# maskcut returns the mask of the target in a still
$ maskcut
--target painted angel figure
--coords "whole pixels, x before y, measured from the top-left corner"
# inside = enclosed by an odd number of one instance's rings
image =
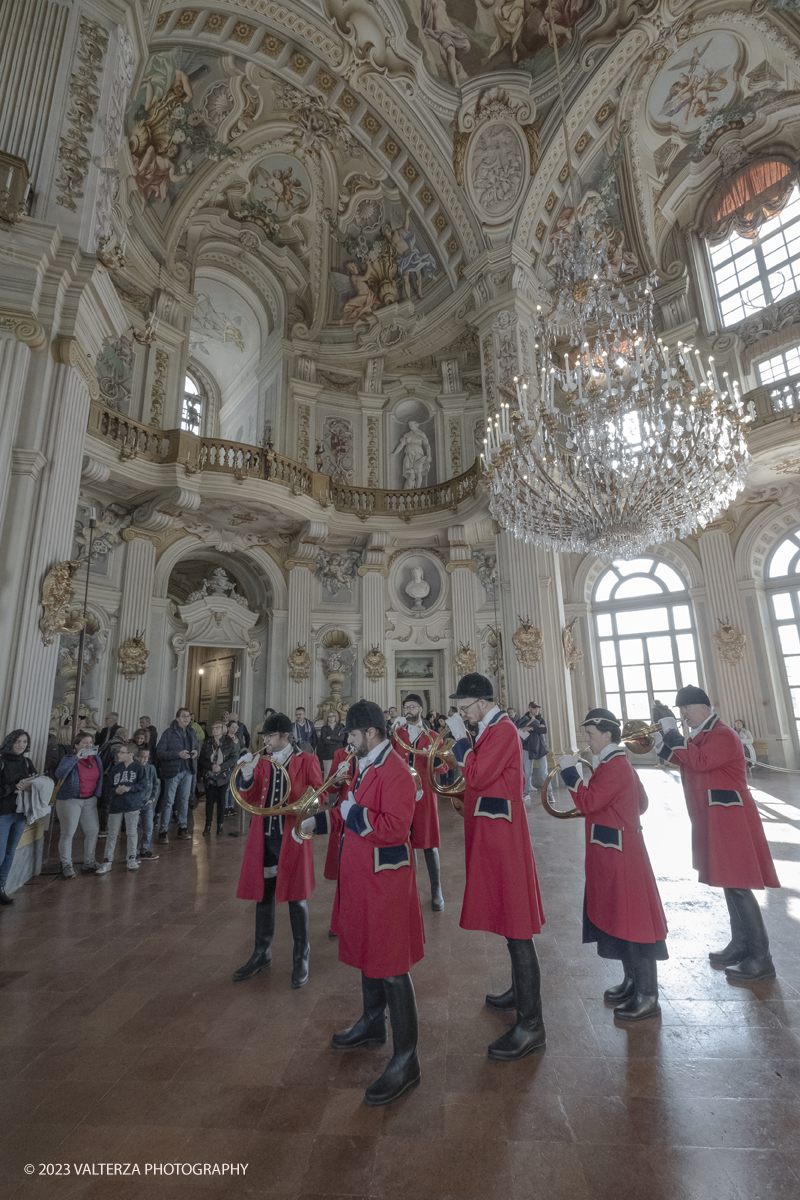
[[[340,318],[340,324],[355,326],[363,322],[380,307],[380,301],[368,283],[371,273],[369,266],[365,268],[356,261],[348,261],[345,266],[346,274],[335,271],[330,272],[331,283],[335,291],[344,296],[355,290],[355,295],[350,298],[345,305]]]
[[[422,0],[422,26],[424,34],[428,39],[438,44],[440,53],[446,67],[452,85],[457,88],[469,79],[457,56],[460,53],[467,53],[471,47],[470,39],[464,31],[453,25],[447,10],[446,0]]]
[[[129,140],[138,188],[145,199],[151,198],[158,202],[168,199],[169,183],[184,180],[191,171],[189,162],[179,171],[174,166],[185,134],[174,122],[182,115],[184,104],[192,101],[193,94],[192,83],[183,71],[175,70],[173,80],[160,97],[155,94],[152,76],[143,80],[146,90],[144,106],[146,116],[134,124]]]
[[[695,47],[689,60],[684,60],[674,65],[672,69],[681,71],[680,77],[673,82],[661,110],[661,114],[671,118],[677,117],[683,109],[684,125],[688,125],[690,119],[706,116],[711,99],[727,87],[728,81],[724,75],[714,67],[700,65],[702,59],[714,40],[710,38],[702,48]]]
[[[387,222],[381,226],[380,231],[397,258],[397,271],[407,299],[412,300],[412,279],[413,279],[418,298],[422,299],[422,274],[434,275],[438,266],[432,255],[417,249],[415,235],[409,230],[410,210],[406,210],[406,218],[403,226],[394,227]]]

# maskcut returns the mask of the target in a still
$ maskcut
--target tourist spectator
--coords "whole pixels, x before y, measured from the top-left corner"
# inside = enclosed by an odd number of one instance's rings
[[[226,733],[222,720],[212,724],[211,735],[201,746],[198,762],[198,777],[205,785],[206,810],[203,836],[209,836],[213,819],[215,804],[217,812],[217,834],[222,834],[226,796],[232,770],[236,764],[238,756],[238,743]]]
[[[245,750],[244,744],[239,734],[239,724],[238,720],[231,720],[226,727],[226,733],[233,743],[235,748],[235,761],[237,761]],[[228,783],[225,800],[225,813],[233,813],[235,810],[235,804],[232,793],[230,789],[230,783]]]
[[[60,828],[59,853],[64,879],[75,878],[72,848],[74,835],[80,823],[83,835],[82,874],[97,870],[96,847],[99,829],[98,798],[103,792],[104,772],[102,763],[91,733],[81,731],[76,735],[71,752],[64,756],[56,767],[55,778],[60,782],[56,802],[56,811]]]
[[[237,736],[241,746],[248,749],[250,745],[250,735],[246,725],[240,721],[238,712],[232,711],[225,715],[224,722],[227,726],[233,721],[237,722],[238,731]]]
[[[664,703],[659,700],[655,700],[652,710],[652,719],[653,723],[657,723],[666,718],[674,718],[674,713],[672,709]]]
[[[317,743],[317,732],[313,722],[307,719],[306,711],[302,706],[295,709],[295,718],[292,728],[292,736],[302,750],[312,753],[315,751]]]
[[[103,786],[98,802],[99,832],[97,837],[104,838],[107,832],[108,816],[111,799],[111,780],[112,770],[116,762],[117,753],[121,746],[128,742],[128,732],[123,726],[117,726],[113,734],[99,749],[100,760],[103,768]]]
[[[539,705],[535,702],[530,702],[526,713],[516,721],[523,743],[523,765],[525,776],[525,799],[529,799],[533,785],[533,768],[535,764],[538,773],[537,786],[541,786],[547,777],[547,743],[546,738],[547,728]]]
[[[753,734],[746,728],[743,720],[740,718],[735,720],[734,724],[734,728],[742,743],[745,757],[748,769],[752,767],[756,761],[756,757]]]
[[[15,902],[7,895],[5,888],[18,843],[26,824],[26,814],[17,812],[17,791],[30,788],[32,779],[37,773],[35,766],[26,753],[30,746],[30,737],[26,731],[18,729],[8,734],[0,747],[0,904],[9,905]]]
[[[342,748],[344,744],[345,732],[344,724],[340,721],[336,712],[329,712],[319,732],[318,739],[317,752],[322,768],[323,778],[327,778],[331,763],[337,750]]]
[[[130,740],[138,747],[150,750],[150,733],[146,730],[139,727],[134,733]]]
[[[187,708],[179,708],[175,718],[161,736],[157,748],[157,769],[164,782],[163,800],[160,817],[159,844],[168,844],[169,839],[168,832],[173,803],[177,811],[179,840],[189,840],[189,835],[187,826],[189,801],[195,787],[198,753],[197,737],[190,726],[191,714]]]
[[[264,723],[273,715],[278,711],[271,707],[266,707],[264,714]],[[263,738],[263,722],[262,727],[260,732]]]
[[[198,747],[205,737],[205,732],[202,726],[197,720],[196,715],[193,711],[190,715],[190,726],[194,732],[198,742]]]
[[[94,736],[94,743],[101,750],[111,738],[113,738],[119,728],[118,721],[119,714],[115,712],[111,712],[105,717],[104,726],[97,731]]]
[[[148,734],[151,763],[154,757],[158,739],[158,735],[156,727],[151,724],[150,716],[141,716],[139,719],[139,728],[136,732],[144,731]]]
[[[141,860],[157,860],[160,856],[152,852],[151,846],[155,813],[160,791],[160,783],[155,767],[150,761],[151,755],[149,747],[140,745],[135,759],[144,769],[145,775],[139,821],[137,857]]]
[[[109,872],[112,867],[116,843],[124,818],[127,841],[127,866],[129,870],[139,869],[137,858],[138,828],[141,808],[143,803],[146,784],[146,775],[143,765],[135,760],[137,748],[133,742],[126,742],[117,749],[115,766],[111,770],[112,788],[110,809],[108,817],[108,834],[105,850],[105,861],[98,866],[96,873],[100,875]]]
[[[56,778],[55,771],[58,764],[65,755],[70,752],[71,747],[66,746],[58,741],[57,734],[51,731],[48,735],[48,740],[45,758],[44,774],[55,780]]]

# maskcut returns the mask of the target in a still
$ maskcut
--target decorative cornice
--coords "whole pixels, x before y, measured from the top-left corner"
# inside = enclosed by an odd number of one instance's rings
[[[86,383],[90,398],[94,401],[98,401],[100,396],[99,384],[93,359],[87,350],[74,338],[58,338],[51,343],[51,351],[53,359],[57,363],[73,367],[80,373]]]
[[[47,340],[44,328],[32,313],[20,310],[0,308],[0,330],[9,330],[17,340],[27,345],[33,350],[40,350],[45,348]]]

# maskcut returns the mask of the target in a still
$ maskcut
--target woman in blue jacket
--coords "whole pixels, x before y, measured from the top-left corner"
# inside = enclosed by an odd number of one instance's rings
[[[73,879],[76,874],[72,864],[72,840],[80,822],[84,837],[82,874],[95,871],[97,867],[95,857],[99,828],[97,798],[101,794],[103,782],[103,766],[91,734],[79,732],[73,742],[73,753],[65,755],[56,766],[55,775],[60,784],[56,802],[56,809],[60,826],[59,854],[62,866],[62,874],[65,879]]]

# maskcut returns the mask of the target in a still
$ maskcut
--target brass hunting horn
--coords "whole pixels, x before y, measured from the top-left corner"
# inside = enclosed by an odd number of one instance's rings
[[[638,720],[628,720],[623,728],[620,745],[624,745],[633,754],[645,754],[653,749],[655,742],[655,735],[661,733],[660,723],[650,725]],[[541,789],[541,800],[543,808],[552,816],[562,820],[585,816],[576,806],[569,810],[558,810],[550,803],[549,796],[551,782],[560,771],[557,764],[548,774]],[[586,758],[578,756],[581,762],[587,766],[591,775],[594,769]]]
[[[463,816],[462,799],[466,786],[466,780],[461,776],[451,785],[444,787],[437,781],[435,771],[435,761],[438,757],[448,770],[460,770],[452,752],[455,742],[451,739],[445,740],[445,734],[439,733],[429,748],[417,748],[410,745],[406,747],[412,755],[427,758],[427,776],[430,787],[440,797],[450,799],[456,811]]]
[[[293,815],[296,819],[296,833],[301,840],[310,840],[314,833],[303,833],[301,827],[302,821],[320,811],[323,806],[319,802],[319,797],[331,787],[331,780],[327,780],[316,790],[309,787],[297,801],[285,803],[284,797],[291,793],[291,780],[285,767],[269,755],[265,754],[273,768],[277,767],[282,774],[281,799],[278,804],[268,808],[252,805],[243,799],[236,783],[236,778],[243,764],[239,764],[231,775],[230,786],[233,797],[237,804],[252,815],[259,817],[272,816],[286,817]],[[350,762],[351,755],[342,762]]]

